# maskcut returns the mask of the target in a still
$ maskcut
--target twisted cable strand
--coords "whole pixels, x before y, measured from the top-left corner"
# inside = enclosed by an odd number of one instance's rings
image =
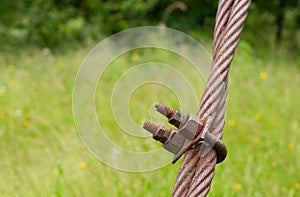
[[[221,41],[222,43],[223,38],[222,34],[225,32],[223,31],[225,26],[228,21],[230,13],[230,8],[232,5],[234,1],[235,0],[222,1],[220,0],[216,18],[216,22],[214,32],[214,40],[213,55],[213,59],[215,59],[215,55],[217,54]],[[221,19],[223,20],[220,20]]]
[[[251,0],[219,0],[218,8],[214,33],[213,59],[212,70],[205,89],[199,108],[197,115],[202,119],[207,119],[209,115],[213,120],[211,128],[212,133],[219,138],[222,138],[225,121],[226,100],[227,94],[228,74],[231,62],[242,31],[244,22],[247,16],[247,11],[250,4]],[[181,164],[173,191],[172,196],[177,197],[187,196],[191,197],[196,196],[206,196],[210,189],[211,182],[214,176],[214,172],[216,161],[216,154],[214,150],[212,150],[204,157],[199,157],[198,148],[187,151]]]
[[[214,175],[214,171],[216,162],[215,152],[213,149],[204,157],[200,158],[197,167],[197,169],[202,169],[201,171],[197,171],[194,176],[192,182],[189,192],[187,196],[191,197],[196,196],[194,197],[203,196],[204,193],[208,192],[210,188],[211,182],[210,180],[212,179]]]
[[[198,149],[192,149],[187,151],[183,159],[182,164],[179,170],[178,177],[177,175],[176,183],[173,189],[172,196],[186,196],[186,194],[188,191],[193,177],[196,169],[195,167],[198,163],[199,157],[198,153]],[[186,176],[189,175],[191,176]]]

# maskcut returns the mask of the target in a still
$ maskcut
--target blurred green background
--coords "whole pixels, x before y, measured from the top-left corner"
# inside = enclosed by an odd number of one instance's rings
[[[99,41],[112,34],[128,28],[144,25],[157,25],[170,27],[185,32],[201,42],[210,53],[212,47],[213,29],[218,2],[210,0],[192,1],[129,0],[125,1],[95,0],[32,0],[14,1],[2,0],[0,4],[0,111],[0,188],[1,196],[170,196],[180,162],[151,172],[143,173],[132,173],[117,171],[99,162],[85,149],[76,132],[72,115],[72,91],[74,79],[81,62],[88,53]],[[253,0],[230,73],[224,140],[229,152],[227,159],[217,166],[210,196],[300,196],[300,161],[299,157],[300,121],[299,87],[300,83],[300,0]],[[159,101],[175,107],[180,107],[175,96],[165,97],[171,93],[160,86],[152,85],[149,92],[145,89],[134,94],[129,106],[135,120],[140,124],[149,117],[149,107]],[[133,65],[145,62],[151,55],[154,59],[174,63],[182,63],[166,52],[149,51],[141,49],[124,55],[118,62],[120,68],[116,67],[114,71],[106,73],[104,90],[110,90],[119,76]],[[107,116],[102,121],[108,123],[104,126],[111,132],[109,136],[118,142],[117,132],[121,129]],[[149,138],[146,144],[136,144],[126,141],[125,146],[141,146],[137,149],[147,150],[161,145]],[[105,104],[99,113],[111,113],[111,108]],[[107,96],[95,99],[100,103],[108,102],[111,97]],[[186,75],[193,77],[193,69],[185,69]],[[199,102],[203,91],[200,87],[198,95]]]
[[[2,0],[0,7],[0,35],[1,47],[27,45],[29,44],[53,49],[64,46],[71,43],[81,44],[85,42],[98,40],[108,35],[118,32],[127,28],[144,25],[163,25],[183,31],[192,35],[197,38],[207,39],[212,37],[213,28],[218,2],[217,0],[207,0],[195,1],[191,0],[181,1],[177,1],[167,0],[163,1],[153,0],[149,1],[143,0],[129,0],[125,1],[115,0],[116,1],[104,0],[26,0],[14,2],[7,0]],[[290,49],[299,49],[300,7],[299,0],[274,0],[270,1],[254,0],[249,10],[251,11],[246,23],[246,28],[243,34],[247,42],[257,47],[275,43],[280,44],[286,43]]]

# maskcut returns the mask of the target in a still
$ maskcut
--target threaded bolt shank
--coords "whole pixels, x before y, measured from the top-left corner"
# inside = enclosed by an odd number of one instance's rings
[[[174,114],[174,110],[171,109],[163,104],[159,103],[160,104],[156,104],[155,107],[157,111],[166,117],[169,118],[173,115],[171,114]]]

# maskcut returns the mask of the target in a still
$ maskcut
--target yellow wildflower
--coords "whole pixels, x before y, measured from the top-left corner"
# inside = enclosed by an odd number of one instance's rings
[[[260,121],[261,119],[262,121],[263,115],[259,113],[258,113],[255,115],[256,120]]]
[[[233,189],[240,190],[242,189],[242,184],[240,183],[236,183],[236,185],[235,183],[233,187],[235,188]]]
[[[7,69],[9,72],[13,72],[15,70],[15,66],[11,64],[9,65],[8,65]]]
[[[64,66],[64,60],[62,58],[58,58],[57,62],[57,66],[60,68],[63,68]]]
[[[257,137],[252,138],[252,142],[255,144],[259,144],[261,140],[260,138],[256,136]]]
[[[230,120],[229,119],[228,124],[230,127],[234,127],[236,124],[235,120]]]
[[[87,168],[87,163],[85,162],[80,162],[80,167],[83,169]]]
[[[139,57],[137,53],[135,51],[133,54],[132,52],[131,59],[133,61],[139,60],[138,59]]]
[[[27,119],[23,122],[25,127],[29,127],[31,125],[31,121]]]
[[[295,147],[294,143],[290,143],[288,147],[289,147],[289,150],[293,151]]]
[[[262,80],[266,79],[267,77],[267,76],[266,72],[260,72],[259,75]]]

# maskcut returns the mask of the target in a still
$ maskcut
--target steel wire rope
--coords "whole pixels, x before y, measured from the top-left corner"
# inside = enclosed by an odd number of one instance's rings
[[[209,131],[218,138],[221,139],[223,135],[223,129],[225,122],[226,99],[227,95],[228,73],[244,24],[248,11],[251,0],[219,0],[214,31],[213,60],[211,73],[209,78],[200,103],[197,115],[200,119],[206,120],[209,118],[213,121],[209,127]],[[187,151],[180,166],[172,194],[173,197],[181,197],[186,196],[190,197],[199,196],[206,196],[210,189],[212,180],[214,176],[215,167],[217,159],[215,150],[213,149],[209,152],[204,157],[200,157],[199,152],[201,147],[199,146],[195,148]]]

